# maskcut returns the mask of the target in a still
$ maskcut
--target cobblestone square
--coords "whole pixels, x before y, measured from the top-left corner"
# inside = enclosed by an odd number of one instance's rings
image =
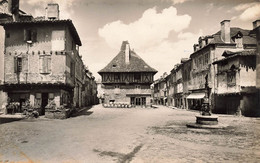
[[[219,115],[219,123],[224,123],[229,126],[224,129],[197,129],[187,128],[185,124],[195,122],[195,116],[198,112],[170,108],[162,106],[156,109],[148,108],[134,108],[130,109],[112,108],[104,108],[100,105],[96,105],[90,109],[83,110],[79,115],[63,120],[53,120],[42,118],[31,120],[26,120],[0,124],[0,162],[105,162],[134,162],[138,163],[147,162],[205,162],[260,162],[260,156],[259,127],[260,118],[251,118],[223,115]]]

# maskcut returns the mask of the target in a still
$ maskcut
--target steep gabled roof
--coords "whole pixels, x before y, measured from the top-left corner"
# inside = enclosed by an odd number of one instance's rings
[[[107,72],[150,72],[157,73],[157,70],[156,70],[148,65],[145,61],[138,56],[134,51],[130,50],[129,61],[128,65],[125,61],[125,48],[128,43],[127,41],[123,41],[120,52],[119,52],[117,56],[115,56],[109,64],[104,68],[98,72],[99,74]]]

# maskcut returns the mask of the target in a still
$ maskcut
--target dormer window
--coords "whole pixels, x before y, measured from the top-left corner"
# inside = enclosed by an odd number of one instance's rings
[[[233,39],[236,44],[237,49],[238,48],[242,48],[243,46],[243,34],[239,31],[234,37],[233,35]]]
[[[111,66],[114,68],[117,67],[115,64]]]

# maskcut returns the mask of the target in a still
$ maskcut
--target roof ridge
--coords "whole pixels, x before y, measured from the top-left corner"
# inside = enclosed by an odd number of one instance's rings
[[[99,71],[98,72],[98,73],[109,72],[150,72],[157,73],[157,70],[156,70],[146,63],[135,51],[131,50],[130,51],[130,57],[129,62],[127,65],[125,62],[125,50],[124,52],[125,47],[124,46],[129,42],[123,41],[119,52],[104,68]]]

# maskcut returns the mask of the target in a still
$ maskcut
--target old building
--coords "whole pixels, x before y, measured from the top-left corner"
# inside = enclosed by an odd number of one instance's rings
[[[144,62],[134,51],[130,49],[130,45],[127,41],[123,41],[120,51],[116,57],[112,59],[112,61],[104,68],[98,72],[102,77],[102,83],[104,86],[104,104],[115,103],[121,103],[130,104],[133,106],[150,106],[151,97],[151,93],[150,86],[153,82],[153,76],[157,71]]]
[[[183,90],[183,79],[182,75],[183,63],[179,64],[177,64],[175,68],[176,77],[176,81],[175,88],[176,91],[174,95],[175,103],[175,107],[182,108],[184,108]]]
[[[100,104],[104,102],[104,84],[103,86],[102,82],[101,79],[97,80],[96,84],[97,82],[97,96],[99,100],[99,102]]]
[[[217,65],[217,87],[215,99],[217,104],[214,112],[232,114],[238,113],[236,114],[241,114],[249,116],[255,116],[259,107],[257,104],[259,97],[257,97],[256,82],[256,51],[254,50],[248,51],[245,50],[236,52],[225,51],[223,54],[224,58],[213,63]]]
[[[167,76],[168,76],[166,72],[161,76],[161,77],[154,82],[154,95],[155,99],[154,100],[154,104],[159,105],[167,105],[168,101],[167,103]]]
[[[81,46],[81,41],[76,29],[71,20],[63,20],[59,19],[59,5],[51,3],[46,7],[46,16],[33,18],[33,17],[24,19],[19,12],[14,11],[11,16],[1,21],[1,25],[4,27],[5,33],[5,38],[4,71],[4,82],[2,86],[3,90],[8,93],[9,102],[15,102],[19,104],[18,112],[22,112],[21,108],[25,101],[29,100],[31,106],[41,108],[41,114],[45,114],[45,107],[52,101],[57,108],[64,106],[71,106],[80,107],[85,106],[85,100],[83,97],[83,92],[86,86],[85,77],[85,67],[79,53],[79,46]],[[95,88],[95,81],[92,80],[88,83]]]
[[[166,78],[166,88],[167,94],[166,92],[167,96],[167,106],[174,106],[174,100],[173,96],[174,98],[174,94],[173,79],[173,75],[171,72]]]
[[[234,51],[238,51],[250,49],[255,49],[256,47],[255,38],[250,34],[250,30],[247,30],[235,27],[230,27],[230,20],[225,20],[221,22],[221,30],[213,35],[202,37],[199,38],[199,44],[194,44],[194,52],[190,56],[192,64],[191,76],[192,80],[192,84],[189,90],[191,94],[186,98],[191,99],[196,99],[196,106],[200,107],[202,100],[199,100],[204,98],[205,94],[205,77],[208,76],[208,81],[210,89],[210,94],[209,98],[211,108],[213,112],[216,104],[214,96],[217,90],[216,83],[217,65],[213,66],[212,63],[215,61],[223,58],[222,54],[226,50]]]
[[[191,100],[190,101],[188,97],[190,94],[189,90],[191,89],[191,63],[192,63],[191,59],[187,58],[183,58],[181,61],[182,65],[183,63],[182,69],[182,73],[183,89],[183,108],[186,109],[190,109],[188,108],[192,106],[193,99]]]

